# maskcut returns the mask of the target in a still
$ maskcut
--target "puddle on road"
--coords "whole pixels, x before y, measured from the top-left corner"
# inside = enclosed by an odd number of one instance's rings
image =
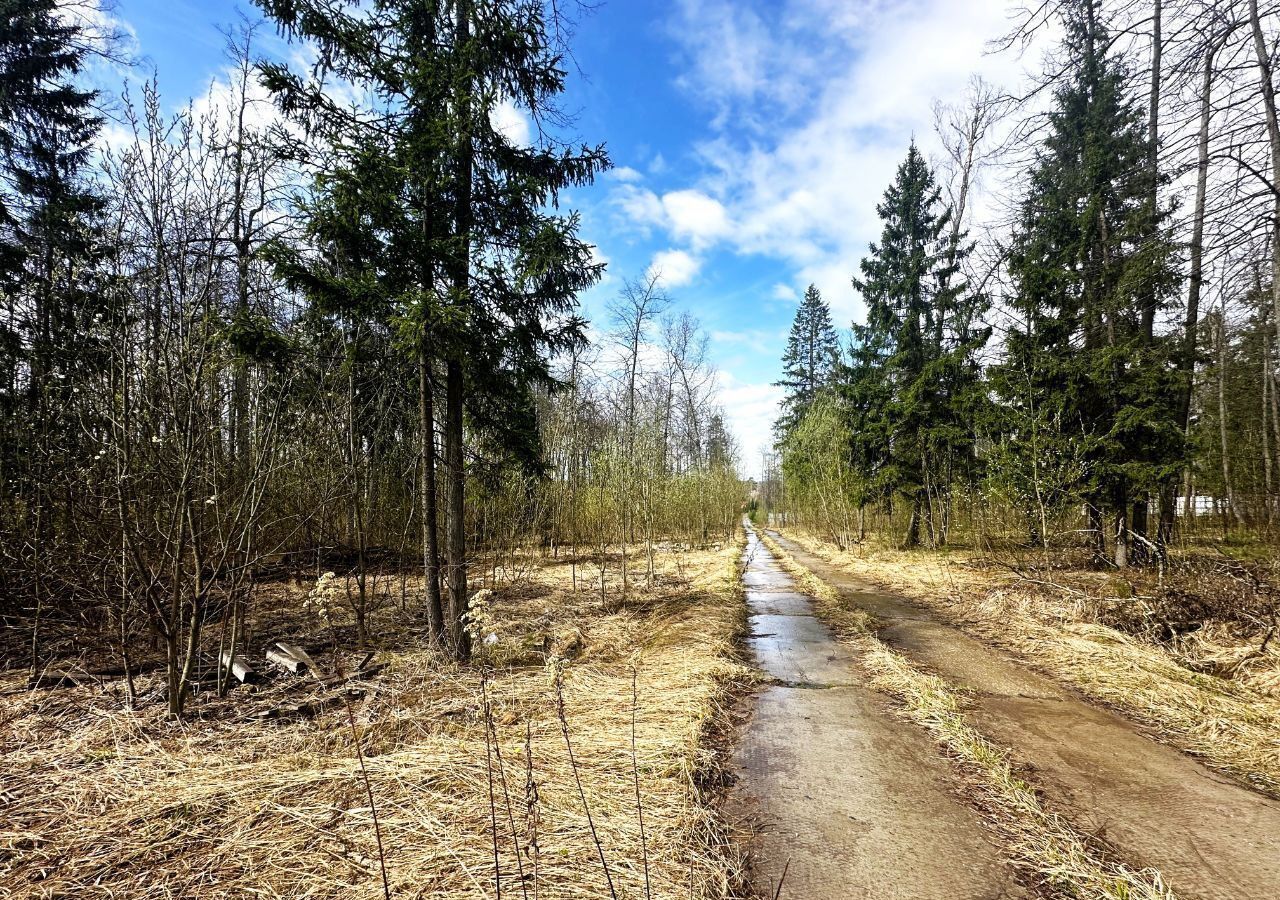
[[[747,568],[744,577],[751,635],[747,640],[758,667],[785,684],[819,687],[855,684],[851,676],[854,656],[845,646],[836,641],[828,628],[814,616],[810,598],[797,590],[793,578],[781,570],[772,554],[752,535],[746,552]]]
[[[743,582],[748,591],[788,591],[794,589],[794,582],[789,575],[776,568],[753,568],[756,564],[753,560],[752,567],[744,575]]]
[[[755,615],[750,618],[752,635],[747,642],[755,656],[756,665],[773,677],[786,684],[816,687],[842,686],[861,683],[854,675],[853,665],[856,659],[851,651],[836,641],[824,624],[811,615]]]
[[[752,615],[812,615],[812,609],[809,599],[803,594],[797,592],[785,591],[768,592],[752,591],[747,594],[747,605]]]
[[[812,602],[750,531],[744,577],[751,635],[746,640],[757,667],[780,682],[760,691],[734,760],[741,777],[732,802],[761,829],[751,850],[752,881],[764,896],[772,896],[784,868],[787,872],[785,895],[792,900],[816,900],[834,897],[927,900],[984,900],[1025,897],[994,848],[985,841],[976,815],[952,796],[948,763],[936,754],[928,736],[898,721],[864,685],[851,648],[840,642],[814,614]]]

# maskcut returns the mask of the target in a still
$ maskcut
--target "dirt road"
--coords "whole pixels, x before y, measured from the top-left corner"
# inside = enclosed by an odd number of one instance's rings
[[[926,734],[895,716],[883,697],[863,685],[852,651],[840,643],[814,615],[809,602],[754,535],[749,534],[745,580],[751,625],[749,643],[758,665],[774,682],[761,692],[734,759],[741,778],[733,801],[735,810],[761,829],[754,850],[753,881],[769,897],[786,867],[783,896],[791,900],[813,898],[876,898],[880,900],[992,900],[1027,896],[996,846],[991,843],[976,812],[957,796],[950,769]]]
[[[1182,900],[1250,900],[1280,896],[1280,804],[1227,780],[1178,751],[1153,740],[1123,718],[1090,705],[1048,679],[938,620],[932,613],[901,598],[885,595],[771,533],[793,557],[855,604],[873,615],[880,627],[875,636],[916,664],[966,691],[973,704],[967,712],[970,722],[989,739],[1011,749],[1015,760],[1028,766],[1052,809],[1066,815],[1079,830],[1101,836],[1132,866],[1155,867]]]

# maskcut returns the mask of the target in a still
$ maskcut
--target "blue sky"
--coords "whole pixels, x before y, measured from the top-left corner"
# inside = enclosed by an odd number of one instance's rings
[[[934,149],[932,102],[958,102],[972,72],[1004,85],[1019,78],[1022,62],[984,54],[985,44],[1008,26],[1004,0],[607,0],[579,20],[567,110],[582,141],[606,143],[617,168],[592,187],[572,192],[567,203],[583,212],[584,235],[610,264],[605,281],[582,299],[588,316],[607,328],[606,306],[624,280],[658,268],[677,307],[693,311],[711,336],[711,356],[721,372],[722,403],[742,447],[744,475],[756,472],[777,409],[779,360],[798,298],[808,283],[817,283],[842,329],[862,312],[849,280],[868,244],[879,233],[874,207],[913,135],[928,153]],[[231,0],[117,0],[115,15],[136,37],[138,54],[158,71],[163,95],[175,106],[206,93],[225,65],[219,28],[237,20],[238,11],[257,17],[251,3]],[[513,113],[511,128],[528,127]]]

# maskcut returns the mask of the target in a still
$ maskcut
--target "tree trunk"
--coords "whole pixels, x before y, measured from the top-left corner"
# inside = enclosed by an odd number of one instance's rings
[[[1197,172],[1190,247],[1190,264],[1187,301],[1178,364],[1180,377],[1178,414],[1181,431],[1187,436],[1189,428],[1197,348],[1199,309],[1203,284],[1203,256],[1210,130],[1212,107],[1213,64],[1218,45],[1215,41],[1206,48],[1201,81],[1199,129],[1197,145]],[[1176,503],[1171,484],[1161,490],[1160,546],[1165,548],[1172,535]],[[1189,469],[1184,471],[1183,481],[1186,486],[1186,519],[1190,523],[1194,503],[1190,490]]]
[[[1162,0],[1153,0],[1152,32],[1152,59],[1149,97],[1148,146],[1148,163],[1150,182],[1148,202],[1153,220],[1158,216],[1159,206],[1159,146],[1159,111],[1161,80],[1162,31]],[[1136,539],[1131,551],[1132,561],[1142,563],[1148,556],[1147,547],[1149,511],[1149,492],[1141,490],[1132,505],[1130,528]],[[1145,347],[1151,347],[1154,339],[1154,320],[1158,297],[1152,288],[1144,299],[1142,314],[1142,337]],[[1162,529],[1157,530],[1157,551],[1163,554]]]
[[[1270,402],[1270,416],[1272,431],[1272,446],[1275,453],[1280,454],[1280,396],[1280,386],[1275,378],[1273,368],[1269,366],[1264,375],[1270,386],[1269,392]],[[1280,518],[1280,495],[1272,498],[1276,514]],[[1273,310],[1273,315],[1280,314],[1280,311]],[[1276,349],[1280,353],[1280,344]]]
[[[430,362],[424,341],[419,350],[419,392],[421,491],[422,548],[429,633],[433,641],[442,642],[445,636],[444,615],[441,595],[437,511],[436,460],[434,425],[434,401],[431,381]]]
[[[180,657],[178,631],[172,630],[165,635],[167,714],[170,719],[180,719],[182,714],[184,703],[185,684],[182,679],[182,669]]]
[[[1280,174],[1280,121],[1277,117],[1277,110],[1271,63],[1266,40],[1261,27],[1257,0],[1249,0],[1249,17],[1260,76],[1260,85],[1263,97],[1270,150],[1272,176],[1270,185],[1273,197],[1271,252],[1272,276],[1271,291],[1273,309],[1280,311],[1280,187],[1275,183]],[[1280,315],[1276,315],[1275,325],[1278,345],[1280,343]]]
[[[1264,305],[1263,326],[1261,330],[1262,353],[1261,403],[1262,425],[1261,429],[1264,476],[1263,510],[1265,522],[1269,525],[1273,522],[1273,479],[1272,454],[1269,425],[1270,411],[1270,381],[1269,374],[1271,366],[1270,351],[1270,343],[1265,312],[1265,299],[1258,297]]]
[[[1237,523],[1240,518],[1237,507],[1232,481],[1232,474],[1230,461],[1227,419],[1226,385],[1227,375],[1227,337],[1225,301],[1219,315],[1217,334],[1218,380],[1217,388],[1220,440],[1221,466],[1227,518]]]
[[[920,493],[918,490],[913,497],[911,512],[905,539],[904,546],[908,548],[913,548],[919,546],[919,537],[922,503]]]
[[[1152,56],[1149,98],[1148,133],[1149,202],[1153,218],[1158,215],[1159,193],[1159,108],[1161,93],[1162,21],[1162,0],[1153,0],[1152,32]],[[1147,293],[1142,312],[1142,330],[1144,340],[1150,344],[1154,333],[1154,319],[1157,299],[1154,290]]]
[[[469,656],[468,638],[462,620],[468,608],[465,533],[464,406],[464,375],[460,348],[455,345],[446,364],[446,399],[444,444],[446,477],[446,538],[448,601],[447,627],[454,652],[462,660]],[[455,252],[450,261],[450,277],[456,303],[464,307],[470,303],[470,275],[474,149],[471,133],[472,92],[476,89],[466,57],[470,54],[471,34],[471,0],[456,0],[454,10],[457,47],[461,49],[463,70],[454,97],[454,112],[458,122],[458,138],[453,161],[455,184],[454,221]]]
[[[1127,516],[1129,509],[1128,491],[1123,486],[1116,488],[1116,498],[1113,506],[1115,539],[1114,544],[1114,563],[1117,568],[1123,569],[1127,567],[1131,560],[1131,531]]]
[[[449,595],[448,630],[452,647],[460,659],[469,656],[469,647],[462,619],[466,612],[467,596],[467,574],[466,567],[463,438],[463,375],[461,363],[456,360],[448,360],[446,372],[445,462],[447,482],[446,513],[447,566]]]
[[[1107,560],[1106,543],[1106,537],[1102,511],[1098,506],[1091,502],[1088,506],[1088,525],[1090,533],[1090,538],[1093,544],[1094,564],[1105,565]]]

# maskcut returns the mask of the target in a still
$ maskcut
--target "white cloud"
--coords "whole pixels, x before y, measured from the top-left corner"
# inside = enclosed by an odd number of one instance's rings
[[[682,87],[717,101],[732,97],[750,97],[759,92],[767,81],[770,41],[766,26],[757,13],[744,4],[698,0],[682,0],[677,6],[677,18],[671,26],[690,52],[689,69],[676,80]]]
[[[643,174],[634,168],[627,166],[618,166],[608,171],[607,176],[617,181],[625,183],[634,183],[643,180]]]
[[[54,16],[62,22],[80,29],[82,38],[93,48],[100,51],[111,50],[127,56],[138,53],[139,44],[136,30],[130,22],[117,15],[112,4],[95,0],[58,0],[54,9]],[[95,59],[90,57],[91,66]]]
[[[740,381],[730,373],[722,372],[719,396],[727,422],[738,440],[741,448],[740,474],[747,475],[758,472],[762,451],[772,448],[773,434],[772,430],[783,395],[783,389],[768,383],[751,383]]]
[[[798,303],[800,297],[799,293],[795,288],[784,283],[779,282],[773,285],[771,289],[771,295],[773,299],[785,302]]]
[[[523,147],[530,144],[532,131],[528,116],[509,99],[502,99],[492,109],[489,116],[492,127],[506,138],[512,144]]]
[[[210,79],[205,94],[191,101],[189,108],[192,118],[198,122],[203,120],[222,129],[228,129],[234,125],[242,96],[244,100],[244,126],[250,131],[264,132],[273,125],[284,121],[270,93],[261,83],[254,71],[243,73],[234,66],[228,66]]]
[[[685,189],[665,193],[661,199],[662,208],[670,231],[678,237],[691,241],[695,247],[701,247],[730,233],[730,226],[724,206],[717,200],[698,190]]]
[[[656,226],[661,227],[666,224],[666,217],[661,200],[653,191],[630,184],[623,184],[611,194],[610,199],[613,204],[620,209],[629,225],[647,233],[650,228]]]
[[[733,233],[724,205],[701,190],[683,189],[665,193],[660,196],[650,189],[625,182],[612,192],[611,200],[622,211],[630,226],[646,233],[653,227],[661,228],[679,240],[691,243],[696,251]]]
[[[648,271],[651,276],[658,276],[665,287],[671,288],[687,285],[694,279],[702,265],[702,260],[683,250],[675,249],[668,249],[655,254]]]
[[[1011,57],[986,55],[987,42],[1008,28],[1006,0],[957,3],[952,0],[810,0],[748,5],[738,0],[680,0],[673,32],[683,47],[686,69],[676,82],[714,110],[713,133],[697,147],[706,169],[682,189],[649,198],[644,221],[703,252],[715,246],[781,260],[794,271],[794,284],[816,283],[840,322],[861,316],[862,308],[849,281],[880,227],[875,208],[913,136],[928,150],[932,141],[932,100],[959,101],[973,72],[1008,86],[1021,80],[1021,63]]]

